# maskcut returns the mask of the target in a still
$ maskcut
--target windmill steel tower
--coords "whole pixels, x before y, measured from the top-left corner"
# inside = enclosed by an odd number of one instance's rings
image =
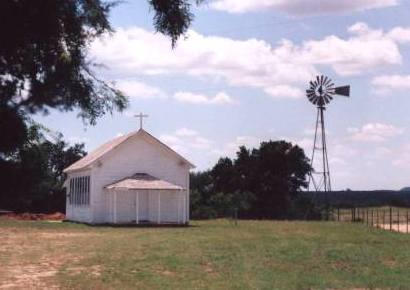
[[[315,191],[325,191],[325,200],[326,208],[328,208],[328,192],[331,191],[331,184],[329,164],[327,153],[326,134],[325,127],[324,112],[328,103],[333,100],[333,96],[338,95],[349,97],[350,95],[350,86],[335,87],[335,86],[331,79],[322,75],[316,77],[316,80],[309,81],[309,87],[306,91],[307,97],[311,103],[313,103],[317,108],[317,113],[313,148],[311,158],[311,165],[313,169],[309,177],[309,185],[308,189],[309,191],[312,184]],[[314,166],[316,161],[320,161],[318,166]],[[316,170],[317,168],[321,168],[321,170]]]

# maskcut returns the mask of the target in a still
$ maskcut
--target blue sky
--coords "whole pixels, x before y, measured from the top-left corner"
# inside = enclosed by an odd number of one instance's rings
[[[317,74],[329,75],[338,85],[351,84],[351,99],[339,97],[329,105],[326,114],[329,155],[333,189],[397,189],[410,185],[410,129],[410,99],[407,93],[410,89],[410,0],[346,0],[342,1],[296,0],[210,0],[193,11],[196,17],[187,38],[179,41],[175,50],[171,49],[169,39],[153,31],[152,16],[146,1],[127,1],[113,10],[111,20],[116,32],[90,45],[89,58],[107,66],[96,73],[103,79],[112,81],[130,97],[130,108],[125,112],[106,116],[99,120],[96,126],[85,126],[75,111],[68,113],[52,112],[47,116],[39,116],[35,118],[50,128],[61,132],[72,142],[85,142],[88,151],[116,136],[138,129],[138,120],[132,117],[134,113],[144,112],[149,115],[143,128],[162,140],[195,164],[200,171],[209,168],[222,156],[234,156],[239,145],[254,147],[262,141],[284,139],[300,145],[310,157],[313,140],[312,131],[316,114],[315,107],[303,96],[309,80]]]

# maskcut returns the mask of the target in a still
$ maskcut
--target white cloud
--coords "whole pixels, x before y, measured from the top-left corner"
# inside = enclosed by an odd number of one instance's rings
[[[210,6],[215,9],[225,11],[232,13],[241,13],[268,10],[275,10],[287,13],[293,15],[313,15],[333,13],[351,12],[393,6],[398,4],[398,0],[324,0],[326,1],[320,0],[214,0]]]
[[[175,131],[175,135],[182,137],[188,137],[197,136],[198,134],[199,133],[194,130],[189,129],[185,128],[181,128]]]
[[[278,85],[276,86],[268,87],[263,90],[269,95],[273,97],[277,97],[300,98],[304,96],[304,92],[301,89],[293,87],[286,85]]]
[[[221,145],[217,148],[214,148],[211,152],[211,154],[218,157],[223,157],[225,156],[230,158],[234,158],[236,153],[239,149],[239,147],[244,146],[249,149],[259,147],[261,140],[262,139],[254,136],[238,136],[232,140]]]
[[[194,31],[189,31],[187,40],[181,40],[173,51],[170,47],[169,39],[160,34],[155,34],[140,28],[135,27],[126,29],[119,29],[110,37],[100,39],[91,44],[90,55],[95,61],[103,63],[111,69],[102,71],[106,76],[134,77],[138,74],[161,74],[186,75],[203,80],[205,79],[224,80],[230,85],[235,86],[252,87],[266,89],[280,85],[286,85],[290,87],[304,83],[318,72],[311,63],[304,63],[292,54],[293,47],[284,43],[274,47],[262,40],[253,39],[243,40],[234,40],[229,38],[213,36],[204,36]]]
[[[382,142],[387,140],[391,138],[403,134],[404,130],[393,125],[380,123],[369,123],[364,125],[360,128],[348,128],[348,133],[350,133],[349,139],[354,141],[369,142]]]
[[[398,46],[407,39],[405,28],[395,28],[387,32],[370,28],[364,23],[357,23],[349,28],[350,37],[343,38],[333,35],[317,40],[308,40],[299,44],[285,39],[273,46],[265,41],[256,39],[239,40],[223,37],[202,35],[194,31],[189,31],[187,40],[181,40],[173,51],[170,47],[169,39],[160,34],[154,34],[141,28],[133,27],[126,29],[119,28],[111,37],[99,39],[92,44],[90,51],[91,58],[98,62],[103,63],[111,69],[102,71],[106,78],[129,79],[139,75],[158,75],[187,76],[204,81],[208,80],[225,81],[229,86],[259,88],[272,97],[298,98],[302,96],[306,82],[318,73],[318,66],[331,67],[338,75],[355,75],[373,71],[391,65],[402,64],[402,56]],[[232,99],[222,92],[215,96],[209,96],[181,91],[175,95],[180,100],[195,103],[229,103]],[[157,89],[128,81],[121,84],[125,91],[129,91],[129,95],[148,96],[154,97],[162,93]]]
[[[370,28],[367,24],[359,22],[349,27],[348,30],[352,35],[349,39],[343,39],[334,35],[328,36],[321,40],[316,40],[306,41],[299,50],[300,57],[308,63],[327,65],[340,75],[356,75],[371,71],[373,69],[382,68],[387,65],[396,65],[402,63],[402,56],[399,49],[398,43],[395,39],[390,37],[389,33],[385,33],[381,30],[377,30]]]
[[[131,80],[120,80],[115,82],[115,86],[128,96],[132,98],[148,99],[157,98],[167,98],[167,94],[159,88],[151,86],[145,83],[139,81]],[[201,94],[191,93],[193,92],[176,92],[172,98],[180,102],[195,104],[205,104],[216,105],[229,104],[234,103],[233,99],[229,95],[224,92],[219,92],[213,96],[208,96]]]
[[[222,92],[217,93],[216,95],[211,97],[201,94],[197,94],[189,92],[176,92],[173,97],[176,100],[180,102],[195,104],[216,105],[228,104],[232,104],[233,102],[232,98],[228,95],[226,93]]]
[[[383,94],[384,93],[390,93],[395,91],[406,90],[410,89],[410,75],[381,75],[383,76],[378,76],[372,79],[372,84],[376,92]]]
[[[228,142],[224,147],[235,152],[240,148],[238,147],[244,146],[248,148],[254,148],[259,146],[261,141],[260,138],[259,138],[252,136],[237,136],[234,141]]]
[[[181,153],[189,153],[192,149],[197,150],[209,150],[214,142],[202,136],[197,132],[193,130],[186,128],[180,128],[171,133],[167,134],[160,135],[159,139],[166,144],[175,150]]]
[[[410,28],[396,27],[395,26],[388,34],[388,36],[392,39],[400,43],[409,43],[410,41]]]
[[[133,80],[120,80],[115,83],[116,87],[128,96],[132,98],[150,99],[151,98],[165,98],[166,94],[160,89],[146,84],[145,83]]]

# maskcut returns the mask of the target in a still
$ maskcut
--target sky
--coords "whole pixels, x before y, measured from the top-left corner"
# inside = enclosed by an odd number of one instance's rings
[[[300,145],[310,158],[312,149],[316,109],[305,96],[309,81],[317,75],[324,74],[331,78],[336,85],[351,85],[351,98],[336,97],[328,106],[325,112],[330,169],[333,189],[398,189],[410,185],[410,95],[410,0],[209,0],[194,9],[195,19],[186,37],[179,40],[174,50],[168,38],[154,31],[152,23],[153,14],[145,0],[129,0],[114,8],[110,17],[115,32],[93,42],[89,48],[88,59],[105,65],[96,72],[101,79],[112,82],[130,98],[130,106],[125,112],[109,114],[99,120],[95,126],[89,126],[77,117],[78,112],[52,112],[46,116],[38,115],[35,119],[53,130],[61,132],[71,143],[84,142],[87,150],[92,150],[108,140],[139,128],[139,120],[132,116],[141,112],[150,115],[144,121],[144,129],[170,146],[197,166],[196,171],[209,169],[223,156],[234,157],[239,146],[258,147],[261,141],[284,140]]]

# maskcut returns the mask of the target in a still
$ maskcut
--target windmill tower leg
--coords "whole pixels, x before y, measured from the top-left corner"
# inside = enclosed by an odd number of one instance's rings
[[[309,82],[309,86],[306,91],[306,95],[309,101],[317,107],[317,114],[315,132],[311,164],[312,171],[310,173],[308,181],[308,191],[310,191],[312,184],[316,193],[313,197],[312,202],[313,207],[315,204],[315,200],[319,192],[324,192],[324,198],[326,219],[329,219],[329,197],[328,195],[331,190],[331,185],[329,165],[327,153],[326,135],[325,131],[324,114],[325,106],[330,103],[335,95],[350,97],[350,86],[335,87],[335,86],[331,79],[326,76],[316,76],[316,78]],[[317,154],[314,153],[317,151],[322,151]],[[319,162],[318,158],[322,159],[320,163]],[[314,170],[321,168],[321,171]],[[320,137],[321,141],[317,141]],[[317,164],[315,165],[315,159]]]
[[[310,161],[311,168],[313,168],[315,156],[315,153],[318,149],[317,142],[319,122],[320,114],[319,108],[318,107],[316,120],[315,127],[315,131],[313,147],[312,153]],[[310,191],[312,185],[314,191],[318,191],[318,187],[316,184],[316,180],[313,175],[316,172],[311,172],[309,176],[308,185],[308,191]]]
[[[316,150],[321,155],[321,162],[320,166],[318,163],[318,167],[321,167],[321,171],[314,170],[309,177],[309,185],[308,189],[310,190],[311,183],[316,192],[322,191],[324,192],[325,212],[325,219],[328,220],[329,216],[329,207],[328,192],[331,191],[331,186],[329,165],[327,153],[326,136],[325,129],[324,116],[324,112],[325,108],[322,106],[317,107],[317,116],[316,121],[314,141],[312,154],[311,163],[312,168],[314,168],[315,157],[317,157]]]

